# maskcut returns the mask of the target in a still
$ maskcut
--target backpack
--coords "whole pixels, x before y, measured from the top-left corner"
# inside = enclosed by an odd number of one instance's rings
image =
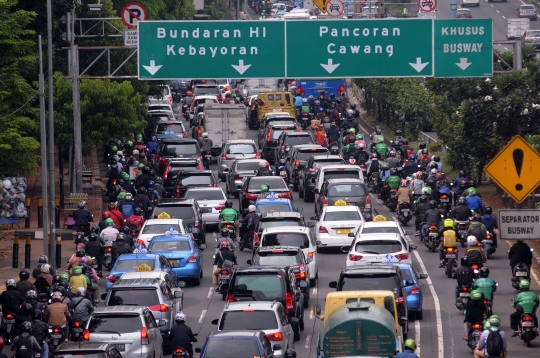
[[[16,352],[16,357],[19,358],[31,358],[34,356],[33,351],[33,347],[30,334],[24,338],[21,334],[17,343]]]
[[[421,167],[422,169],[426,169],[431,160],[429,156],[426,153],[421,159]]]
[[[142,220],[143,222],[143,216],[133,215],[131,216],[130,216],[127,222],[130,227],[132,225],[136,227],[136,229],[141,229],[143,225]]]
[[[475,227],[470,231],[469,235],[475,236],[479,242],[483,240],[483,235],[482,230],[480,225],[479,225]]]
[[[110,169],[109,178],[112,179],[119,179],[119,169],[117,165],[113,166],[111,166]]]
[[[128,218],[130,217],[134,214],[133,207],[132,205],[128,204],[123,204],[121,207],[121,211],[124,218]]]
[[[486,344],[485,344],[487,355],[491,357],[498,357],[502,354],[503,350],[503,341],[501,335],[499,331],[491,330],[486,340]]]
[[[470,264],[478,264],[478,265],[482,263],[482,255],[480,249],[470,249],[467,255]]]
[[[469,278],[470,276],[469,271],[462,269],[459,272],[458,270],[457,277],[456,275],[457,280],[461,287],[462,286],[468,286],[472,283]]]

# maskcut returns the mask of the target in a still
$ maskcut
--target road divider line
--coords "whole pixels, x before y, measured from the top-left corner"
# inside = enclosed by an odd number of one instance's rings
[[[421,349],[420,344],[420,322],[419,320],[415,320],[414,324],[415,332],[415,336],[416,348],[415,352],[420,358],[420,353]]]
[[[312,293],[313,295],[317,295],[317,288],[315,288],[317,287],[313,288]]]
[[[212,297],[214,288],[212,287],[210,287],[209,290],[207,297],[207,298],[211,298]]]
[[[309,318],[310,320],[314,319],[314,315],[313,310],[310,310],[310,314]]]
[[[208,310],[203,310],[199,319],[198,323],[201,324],[202,324],[205,318],[207,311]]]
[[[310,348],[311,340],[311,335],[309,335],[306,337],[305,344],[305,348],[308,349]]]

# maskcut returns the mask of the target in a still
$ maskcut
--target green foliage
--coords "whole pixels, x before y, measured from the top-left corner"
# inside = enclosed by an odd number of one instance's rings
[[[206,0],[205,3],[204,13],[212,16],[214,20],[223,20],[228,18],[229,12],[228,2],[224,0]]]
[[[441,151],[442,147],[442,142],[438,141],[436,142],[431,142],[429,145],[429,151],[432,152],[437,152]]]
[[[40,145],[34,138],[21,135],[16,128],[9,128],[0,132],[0,178],[11,176],[21,176],[36,175],[39,156],[35,154]],[[13,120],[18,120],[18,118],[13,118]],[[20,118],[24,121],[26,119]]]
[[[146,9],[148,13],[148,20],[191,20],[192,16],[195,12],[194,6],[192,0],[140,0],[136,2],[140,2]],[[114,8],[117,10],[117,17],[121,9],[127,4],[134,1],[130,0],[112,0]]]

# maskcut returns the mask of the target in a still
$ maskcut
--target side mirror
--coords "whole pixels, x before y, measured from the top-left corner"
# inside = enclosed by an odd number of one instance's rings
[[[207,248],[207,245],[205,244],[201,244],[199,247],[200,250],[203,250]]]
[[[257,149],[258,153],[262,154],[263,150],[262,152],[262,149],[258,149],[258,151]]]
[[[187,285],[185,281],[178,281],[177,284],[177,286],[181,288],[186,287],[186,285]]]
[[[224,164],[222,164],[221,167],[222,171],[225,172],[229,172],[229,168]]]
[[[219,319],[215,319],[211,321],[212,326],[213,325],[217,325],[219,323]]]
[[[310,220],[318,220],[318,217],[315,215],[311,215],[310,218]]]
[[[421,279],[425,279],[429,276],[427,274],[421,273],[423,274],[419,274],[418,278]]]
[[[410,244],[409,247],[409,252],[410,252],[417,249],[417,245]]]
[[[406,325],[408,320],[406,317],[399,317],[400,326],[401,325]]]
[[[410,230],[406,230],[405,233],[407,235],[413,235],[413,232]]]
[[[329,288],[333,288],[336,289],[337,287],[337,281],[332,281],[330,282],[329,283]]]
[[[316,188],[312,191],[316,194],[319,194],[320,193],[319,189]]]
[[[292,188],[295,186],[292,184],[288,184],[288,188]]]
[[[201,353],[202,352],[201,348],[197,347],[195,349],[196,354],[197,353]]]
[[[158,322],[158,327],[163,327],[167,325],[167,321],[163,319],[160,319]]]
[[[101,295],[101,299],[104,300],[106,300],[107,294],[108,293],[102,293]]]
[[[175,291],[174,293],[174,297],[177,298],[182,298],[183,296],[183,292],[181,291]]]
[[[252,260],[249,260],[249,259],[245,262],[249,265],[252,265]]]
[[[272,349],[275,353],[275,351],[280,350],[282,349],[281,345],[277,344],[276,344],[274,345],[273,345]]]
[[[318,303],[314,305],[313,310],[314,314],[316,317],[320,316],[322,311],[321,307],[322,306]]]
[[[289,318],[288,320],[290,324],[294,326],[299,324],[299,319],[295,317],[291,317],[293,318]]]
[[[298,207],[294,210],[297,212],[303,212],[303,207]]]
[[[348,234],[348,237],[354,238],[355,237],[355,233],[351,232]]]
[[[315,227],[315,223],[313,222],[308,222],[308,228],[312,228]]]
[[[197,228],[191,228],[191,233],[196,234],[200,233],[199,232],[199,229]]]
[[[348,253],[350,249],[350,246],[343,246],[339,249],[344,253]]]

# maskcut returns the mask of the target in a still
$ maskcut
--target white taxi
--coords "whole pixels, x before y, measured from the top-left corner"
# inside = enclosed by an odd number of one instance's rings
[[[341,206],[335,205],[333,206],[324,206],[320,216],[311,216],[311,220],[318,220],[313,229],[315,239],[321,242],[319,248],[328,247],[340,247],[350,245],[353,240],[349,235],[355,233],[364,222],[363,216],[359,207],[355,206]]]

